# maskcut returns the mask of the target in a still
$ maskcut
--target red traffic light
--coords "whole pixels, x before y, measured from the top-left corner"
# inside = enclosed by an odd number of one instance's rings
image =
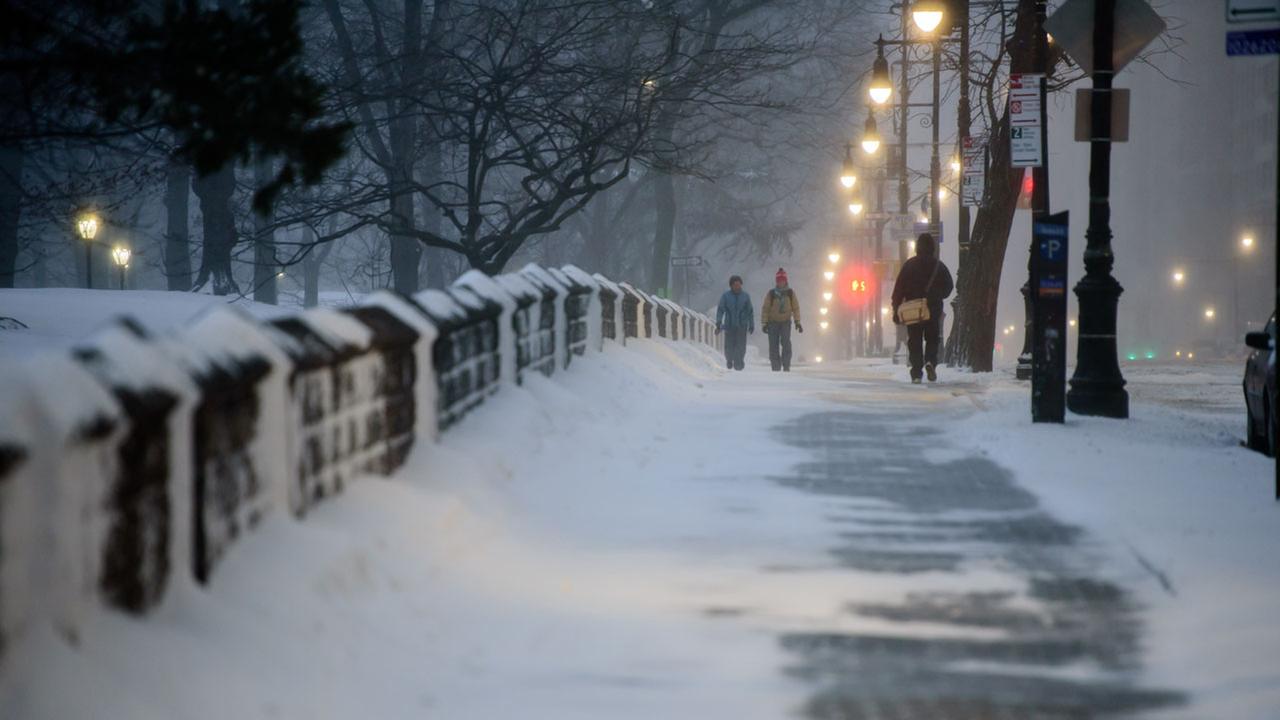
[[[870,303],[876,288],[876,279],[870,266],[856,263],[851,263],[842,267],[838,273],[835,281],[837,295],[842,303],[847,307],[855,309],[865,308]]]

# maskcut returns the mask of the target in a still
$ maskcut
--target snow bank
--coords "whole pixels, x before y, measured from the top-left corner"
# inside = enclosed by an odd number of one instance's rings
[[[2,348],[28,360],[0,368],[0,674],[0,678],[18,663],[8,658],[26,635],[43,636],[50,628],[68,638],[78,637],[86,610],[102,602],[133,613],[174,612],[194,597],[194,583],[209,583],[243,537],[291,515],[299,517],[366,474],[389,474],[407,460],[412,449],[431,450],[439,433],[500,387],[517,385],[522,365],[550,372],[567,366],[569,347],[603,335],[600,289],[619,287],[571,267],[551,272],[534,266],[495,279],[471,272],[446,291],[427,291],[411,298],[376,292],[351,309],[319,308],[296,314],[252,304],[228,305],[218,298],[180,293],[88,291],[0,291],[0,310],[30,326],[4,330]],[[123,312],[130,315],[84,338],[85,330]]]

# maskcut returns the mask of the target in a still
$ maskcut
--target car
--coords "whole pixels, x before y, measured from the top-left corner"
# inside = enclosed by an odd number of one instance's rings
[[[1274,313],[1263,331],[1246,333],[1245,343],[1252,350],[1246,362],[1243,383],[1247,417],[1246,426],[1246,438],[1248,446],[1274,457],[1280,444],[1280,420],[1277,416],[1276,354],[1277,326]]]

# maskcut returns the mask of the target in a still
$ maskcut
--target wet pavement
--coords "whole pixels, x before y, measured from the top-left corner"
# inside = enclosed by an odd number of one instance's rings
[[[1103,572],[1104,551],[1080,528],[1054,518],[1004,467],[962,448],[950,447],[936,427],[973,416],[964,403],[927,401],[910,410],[878,408],[872,400],[855,409],[809,414],[777,430],[786,443],[808,450],[813,458],[774,480],[784,486],[830,498],[839,541],[829,549],[831,557],[850,572],[902,578],[925,589],[905,592],[898,602],[848,602],[847,613],[880,622],[873,632],[803,632],[783,635],[779,641],[791,659],[786,671],[812,688],[802,715],[821,720],[977,720],[1036,718],[1072,720],[1158,716],[1161,710],[1184,705],[1188,698],[1176,688],[1150,687],[1142,682],[1143,609],[1130,590]],[[949,391],[930,387],[936,397]]]

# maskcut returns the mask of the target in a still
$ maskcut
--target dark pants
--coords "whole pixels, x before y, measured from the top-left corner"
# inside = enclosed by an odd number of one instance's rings
[[[789,370],[792,356],[791,333],[791,324],[788,320],[784,322],[770,322],[767,329],[769,337],[769,354],[771,366],[774,371]]]
[[[736,370],[742,370],[744,366],[748,329],[742,328],[727,327],[723,329],[724,339],[724,350],[727,367]]]
[[[938,356],[941,338],[938,320],[936,316],[927,321],[907,326],[908,337],[907,342],[909,356],[910,372],[913,378],[920,378],[923,373],[922,369],[925,364],[937,365]]]

